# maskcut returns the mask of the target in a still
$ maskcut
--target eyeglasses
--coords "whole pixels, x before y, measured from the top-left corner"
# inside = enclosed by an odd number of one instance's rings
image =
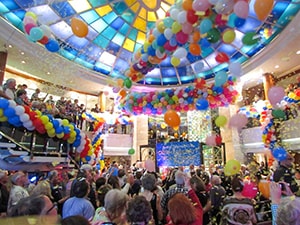
[[[46,215],[50,213],[53,209],[57,209],[57,205],[54,203],[51,208],[50,208],[46,211]]]

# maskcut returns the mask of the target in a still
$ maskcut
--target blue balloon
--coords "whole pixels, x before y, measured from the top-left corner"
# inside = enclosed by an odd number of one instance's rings
[[[226,84],[227,78],[227,73],[224,71],[220,71],[216,73],[215,76],[215,86],[221,87],[219,86],[222,86],[225,82]]]
[[[285,160],[287,158],[287,154],[286,150],[282,147],[276,147],[278,148],[274,148],[274,151],[273,149],[272,154],[273,156],[276,160],[281,161]]]
[[[210,29],[212,29],[213,24],[211,20],[209,19],[203,19],[200,24],[199,29],[200,27],[200,33],[203,34],[207,33]]]
[[[196,105],[195,105],[197,110],[207,110],[209,106],[209,103],[207,99],[198,99],[196,103]]]
[[[238,28],[242,27],[245,23],[247,21],[245,19],[237,17],[234,22],[235,27]]]
[[[15,110],[12,108],[9,107],[5,109],[4,110],[3,114],[7,117],[9,118],[15,116],[16,114],[15,115]]]
[[[58,52],[60,48],[59,44],[56,40],[52,39],[49,39],[48,43],[45,45],[46,49],[51,52]]]
[[[91,157],[89,156],[87,156],[85,157],[86,161],[90,161],[91,159]]]
[[[167,40],[165,36],[163,35],[165,34],[162,34],[158,36],[157,41],[157,45],[162,46],[167,42]]]
[[[60,125],[58,120],[55,119],[52,121],[53,125],[54,128],[60,127],[58,126]]]
[[[151,46],[149,46],[147,51],[148,55],[153,56],[157,55],[156,54],[155,49]]]
[[[0,99],[0,108],[4,110],[5,109],[9,106],[9,103],[7,99],[1,98]]]
[[[70,134],[70,127],[66,126],[64,126],[63,129],[65,134]]]

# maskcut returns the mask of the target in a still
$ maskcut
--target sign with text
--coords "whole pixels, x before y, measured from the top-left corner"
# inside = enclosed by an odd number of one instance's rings
[[[167,143],[157,143],[156,146],[156,155],[157,165],[158,167],[165,166],[172,166],[176,167],[179,166],[188,166],[192,164],[196,166],[200,166],[201,162],[200,150],[200,146],[199,142],[171,142]]]

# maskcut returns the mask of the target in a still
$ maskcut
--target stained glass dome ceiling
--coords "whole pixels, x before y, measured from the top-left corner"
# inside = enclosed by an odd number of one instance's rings
[[[175,0],[127,0],[123,1],[91,0],[0,0],[0,15],[7,20],[25,34],[23,20],[27,11],[36,13],[39,26],[44,25],[49,27],[53,37],[59,44],[59,51],[52,54],[58,54],[97,73],[101,76],[106,76],[112,78],[125,78],[126,71],[133,65],[136,52],[144,48],[144,44],[148,39],[150,34],[157,25],[157,21],[162,21],[170,11],[170,7],[176,7],[180,10],[182,5],[186,0],[175,2]],[[236,14],[231,12],[221,17],[216,24],[215,6],[210,10],[209,19],[213,21],[212,28],[217,28],[221,35],[214,41],[209,40],[207,34],[203,35],[198,43],[201,48],[201,54],[195,55],[190,52],[180,59],[180,63],[176,67],[171,61],[171,55],[167,53],[166,58],[149,70],[138,83],[146,85],[179,85],[192,83],[197,77],[212,78],[218,70],[227,70],[228,62],[221,63],[216,61],[216,56],[220,53],[226,53],[231,62],[244,63],[259,52],[277,36],[293,18],[299,10],[300,5],[298,0],[274,0],[273,8],[265,20],[259,20],[254,8],[255,0],[249,0],[249,13],[246,19],[238,18]],[[71,21],[74,17],[81,19],[88,25],[88,34],[84,37],[78,37],[72,32]],[[235,36],[234,40],[228,44],[224,40],[224,32],[229,29],[234,30]],[[242,41],[243,37],[251,32],[255,33],[256,42],[250,45]],[[223,0],[213,1],[208,2],[220,2],[223,9],[237,1],[231,0]],[[197,29],[200,24],[195,22],[193,29]],[[188,49],[186,43],[179,46]],[[200,17],[205,15],[197,12]]]

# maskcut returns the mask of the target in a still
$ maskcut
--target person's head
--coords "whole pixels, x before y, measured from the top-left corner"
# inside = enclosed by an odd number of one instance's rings
[[[98,190],[102,185],[106,184],[107,180],[105,177],[101,177],[97,178],[96,182],[95,180],[96,190]]]
[[[104,206],[104,201],[105,197],[108,192],[109,191],[113,189],[111,185],[109,184],[105,184],[103,185],[99,187],[101,188],[97,189],[97,196],[99,203],[100,206]]]
[[[213,175],[211,179],[211,184],[214,185],[220,185],[221,183],[221,178],[217,175]]]
[[[192,176],[190,179],[190,183],[192,188],[197,192],[201,192],[206,190],[206,188],[204,182],[197,176]]]
[[[6,82],[6,87],[10,89],[14,89],[16,86],[16,80],[13,78],[9,78]]]
[[[74,216],[70,216],[65,218],[61,220],[61,225],[90,225],[89,221],[84,217],[79,215],[72,215]]]
[[[126,207],[127,205],[127,201],[128,199],[127,194],[118,189],[113,189],[109,191],[108,191],[106,195],[105,194],[104,205],[106,212],[108,215],[113,221],[121,218],[125,212]]]
[[[176,194],[172,196],[168,203],[168,206],[169,214],[173,223],[173,224],[177,225],[178,224],[189,224],[195,221],[196,219],[196,214],[195,209],[191,201],[184,194],[180,193],[176,193]]]
[[[50,182],[48,182],[44,180],[45,181],[40,181],[33,189],[31,193],[31,195],[39,196],[40,195],[45,195],[49,197],[51,199],[53,199],[53,197],[51,193],[51,187],[49,183]]]
[[[243,191],[244,183],[242,179],[238,176],[234,176],[236,177],[233,177],[231,182],[232,190],[235,192],[241,192]]]
[[[73,189],[72,190],[75,197],[79,198],[83,198],[87,196],[90,190],[90,188],[89,184],[86,179],[87,178],[78,178],[75,182],[73,186]]]
[[[298,197],[292,196],[290,197],[286,197],[282,198],[277,211],[277,215],[276,224],[279,225],[283,225],[287,224],[292,225],[300,225],[299,214],[300,216],[300,198]]]
[[[0,183],[2,184],[6,184],[8,182],[8,178],[7,171],[3,170],[0,169]]]
[[[175,181],[177,185],[183,185],[185,184],[184,180],[185,180],[186,175],[183,171],[179,170],[177,170],[177,172],[175,174]]]
[[[152,211],[150,203],[147,200],[144,196],[140,196],[138,195],[136,196],[128,202],[128,203],[126,211],[126,215],[128,222],[133,223],[149,224],[148,223],[152,217]]]
[[[26,97],[27,93],[24,89],[21,89],[17,91],[16,94],[17,97],[24,98]]]
[[[142,178],[142,185],[145,190],[152,191],[156,189],[156,179],[154,175],[150,173],[145,174]]]
[[[26,175],[22,172],[20,171],[18,172],[17,172],[11,176],[11,181],[13,185],[15,185],[23,187],[27,184],[28,180]]]
[[[51,184],[52,183],[54,185],[58,184],[59,180],[58,172],[57,170],[53,170],[49,172],[48,177],[47,177]]]
[[[111,185],[114,189],[121,189],[118,177],[116,176],[110,176],[108,179],[107,183]]]
[[[22,216],[39,215],[48,215],[57,216],[57,214],[56,205],[52,203],[48,196],[42,195],[35,196],[37,195],[31,195],[33,196],[26,197],[22,199],[14,206],[10,212],[9,216],[14,217]]]
[[[40,93],[40,89],[38,88],[34,91],[39,94]]]
[[[80,168],[80,170],[82,170],[86,172],[86,177],[89,182],[91,182],[92,178],[92,174],[93,168],[90,164],[83,164]]]
[[[292,166],[294,162],[294,157],[289,153],[288,152],[286,159],[285,159],[281,161],[280,160],[280,165],[281,165],[288,168],[291,167],[292,167]]]

